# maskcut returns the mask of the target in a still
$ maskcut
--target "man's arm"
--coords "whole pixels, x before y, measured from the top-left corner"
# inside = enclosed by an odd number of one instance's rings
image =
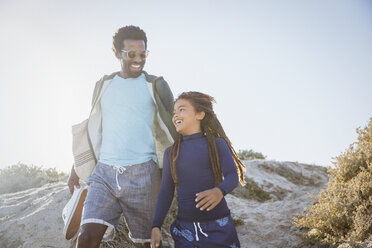
[[[168,112],[171,113],[173,112],[174,97],[168,84],[164,79],[165,78],[161,77],[157,80],[155,87],[155,91],[156,90],[160,98],[160,99]]]
[[[92,107],[94,103],[97,96],[99,85],[99,83],[101,80],[97,82],[96,82],[92,97],[91,104]]]
[[[104,80],[105,76],[103,77],[98,81],[96,82],[92,97],[91,104],[92,108],[94,104],[96,99],[97,98],[102,84]]]
[[[160,113],[165,125],[166,125],[174,141],[178,138],[178,134],[172,122],[173,111],[174,101],[173,95],[169,86],[167,82],[161,77],[154,82],[155,84],[155,90],[157,94],[158,98],[157,100],[161,102],[164,107],[165,113]]]

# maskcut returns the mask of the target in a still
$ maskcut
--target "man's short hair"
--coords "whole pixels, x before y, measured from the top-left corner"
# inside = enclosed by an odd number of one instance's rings
[[[119,52],[124,49],[123,48],[123,41],[126,40],[143,40],[145,44],[145,48],[147,48],[147,39],[146,34],[143,30],[136,26],[131,25],[120,28],[116,32],[113,36],[113,43],[112,48],[114,52],[115,53]]]

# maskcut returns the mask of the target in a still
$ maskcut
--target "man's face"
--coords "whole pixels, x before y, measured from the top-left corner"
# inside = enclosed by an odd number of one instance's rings
[[[138,77],[142,73],[144,65],[146,61],[146,57],[145,55],[146,51],[145,44],[143,40],[123,40],[123,51],[118,51],[116,57],[120,59],[124,78],[134,78]]]

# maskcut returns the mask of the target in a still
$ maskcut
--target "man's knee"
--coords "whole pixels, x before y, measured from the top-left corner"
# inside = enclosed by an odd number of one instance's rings
[[[79,248],[92,247],[99,247],[101,240],[97,240],[97,237],[94,237],[94,235],[91,235],[93,234],[86,231],[84,233],[84,231],[80,233],[78,237],[78,243],[77,247]]]
[[[86,231],[84,233],[84,231],[80,233],[78,237],[78,243],[77,247],[79,248],[92,247],[99,247],[101,240],[97,240],[97,238],[92,235],[93,234]]]
[[[87,247],[92,248],[96,247],[98,248],[100,246],[101,240],[105,231],[106,227],[102,225],[92,224],[88,224],[87,226],[84,225],[78,237],[78,242],[77,247],[79,248],[83,248]],[[96,225],[96,228],[92,228],[93,226],[91,225]]]

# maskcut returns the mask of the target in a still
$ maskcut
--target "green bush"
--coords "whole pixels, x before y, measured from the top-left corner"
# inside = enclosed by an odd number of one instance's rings
[[[12,193],[24,190],[31,188],[39,187],[47,183],[56,182],[67,179],[67,174],[58,172],[55,168],[44,169],[41,167],[33,165],[27,165],[18,163],[20,164],[12,165],[5,169],[0,169],[0,194],[8,193]]]
[[[327,168],[330,174],[330,178],[327,189],[320,192],[316,203],[308,208],[308,213],[294,218],[295,225],[302,228],[307,228],[310,230],[306,235],[311,239],[316,239],[320,241],[339,243],[345,241],[364,241],[372,232],[372,118],[370,118],[369,124],[363,129],[357,128],[358,140],[349,146],[345,152],[336,157],[336,161],[334,162],[335,168]]]
[[[258,152],[254,152],[252,149],[248,150],[244,150],[239,150],[237,154],[238,154],[240,160],[249,160],[260,159],[264,159],[267,157],[263,155],[264,154]]]
[[[272,199],[272,198],[269,193],[265,191],[261,188],[258,185],[254,180],[247,177],[245,177],[246,184],[243,186],[240,185],[231,192],[231,194],[237,197],[248,199],[253,199],[257,201],[262,202]]]
[[[236,227],[239,226],[245,225],[244,224],[244,220],[238,217],[239,218],[234,218],[233,221]]]

